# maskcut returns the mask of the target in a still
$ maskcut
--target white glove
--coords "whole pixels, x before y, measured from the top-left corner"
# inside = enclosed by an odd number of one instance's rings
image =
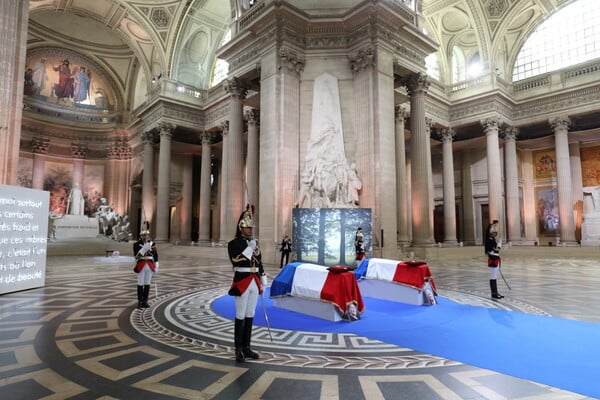
[[[252,239],[247,242],[248,247],[249,247],[254,251],[257,247],[257,243],[255,239]]]
[[[261,284],[263,288],[267,287],[268,283],[268,279],[266,275],[261,275],[260,280],[261,278]]]
[[[159,269],[159,262],[157,261],[153,264],[155,264],[155,269],[154,273],[157,274]]]
[[[150,250],[152,246],[152,242],[146,242],[139,251],[139,255],[140,254],[143,256]]]
[[[502,239],[500,239],[497,243],[497,247],[500,248],[502,247]]]

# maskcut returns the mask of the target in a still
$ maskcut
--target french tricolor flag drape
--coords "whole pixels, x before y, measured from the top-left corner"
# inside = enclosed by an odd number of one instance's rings
[[[343,315],[345,314],[349,304],[356,304],[359,313],[364,312],[364,304],[353,272],[344,272],[338,273],[330,271],[327,267],[315,264],[296,262],[287,264],[273,281],[271,286],[270,297],[275,297],[294,296],[317,300],[330,303]]]

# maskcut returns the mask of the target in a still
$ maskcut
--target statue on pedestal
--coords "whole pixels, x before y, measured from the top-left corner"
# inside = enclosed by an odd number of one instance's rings
[[[75,183],[72,188],[69,194],[67,205],[67,214],[74,215],[84,215],[84,209],[85,201],[82,192],[77,183]]]
[[[359,206],[359,192],[362,188],[362,182],[358,176],[356,163],[349,164],[345,156],[338,83],[336,78],[327,72],[315,78],[313,97],[313,110],[310,141],[309,139],[304,167],[300,179],[300,190],[295,207],[328,208],[354,208]]]

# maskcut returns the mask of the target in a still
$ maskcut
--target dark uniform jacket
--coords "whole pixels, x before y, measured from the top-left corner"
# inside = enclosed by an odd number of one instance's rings
[[[145,255],[138,254],[140,250],[143,246],[146,240],[140,238],[140,239],[133,244],[133,253],[136,260],[136,265],[134,271],[137,273],[139,273],[147,262],[152,271],[156,270],[155,262],[159,261],[158,260],[158,253],[155,245],[153,242],[152,246]]]
[[[243,294],[250,284],[253,279],[259,288],[259,293],[263,293],[260,281],[260,276],[264,274],[264,270],[259,247],[256,249],[249,260],[243,253],[248,246],[248,240],[241,237],[237,237],[228,243],[228,254],[234,270],[234,275],[232,284],[228,294],[232,296],[239,296]]]

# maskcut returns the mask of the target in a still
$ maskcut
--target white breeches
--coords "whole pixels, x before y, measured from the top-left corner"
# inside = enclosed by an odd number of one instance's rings
[[[259,290],[254,278],[245,292],[240,296],[235,296],[236,319],[252,318],[254,317],[259,294]]]
[[[140,286],[146,285],[150,285],[151,280],[154,274],[154,273],[150,267],[146,263],[143,268],[137,275],[137,284]]]
[[[500,267],[499,266],[497,267],[488,267],[490,272],[490,280],[495,280],[498,278],[499,270]]]

